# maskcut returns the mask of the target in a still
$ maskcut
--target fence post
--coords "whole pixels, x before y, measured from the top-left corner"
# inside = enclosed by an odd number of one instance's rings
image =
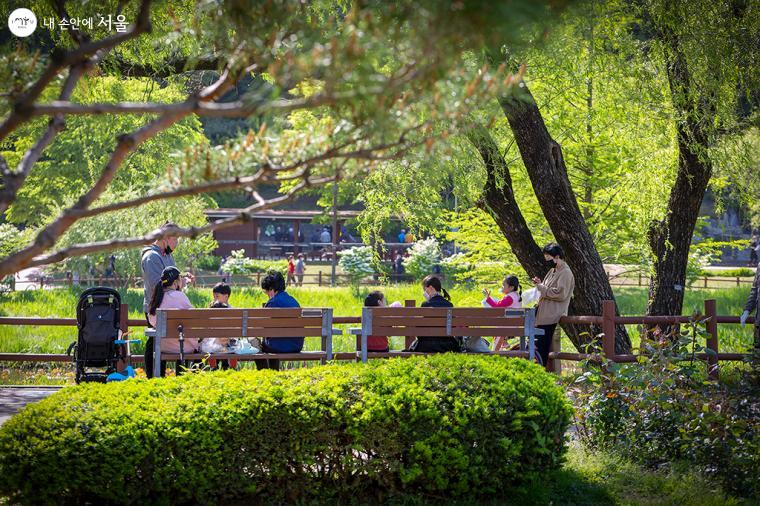
[[[641,287],[642,285],[642,276],[640,270],[638,273],[638,286]]]
[[[717,358],[718,348],[718,334],[716,300],[714,299],[704,300],[704,306],[705,314],[709,319],[706,323],[706,329],[709,335],[707,339],[707,347],[710,351],[707,358],[708,370],[708,375],[711,380],[718,380],[719,376],[718,357]]]
[[[416,338],[417,337],[411,336],[406,336],[405,339],[405,348],[403,349],[409,349],[414,342]],[[416,307],[416,301],[414,300],[405,300],[404,305],[404,307]]]
[[[322,270],[318,271],[318,286],[322,286]]]
[[[736,284],[738,288],[740,285],[740,280],[739,276],[737,276],[736,280]]]
[[[704,277],[704,288],[708,288],[708,279],[706,275]]]
[[[615,355],[615,302],[612,300],[604,300],[603,305],[602,318],[603,316],[602,329],[603,334],[602,343],[603,352],[606,358],[614,361]]]

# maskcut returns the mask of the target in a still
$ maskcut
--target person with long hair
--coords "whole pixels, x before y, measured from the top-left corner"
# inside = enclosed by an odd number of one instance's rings
[[[189,309],[193,307],[189,299],[183,291],[185,280],[181,275],[179,270],[173,266],[169,266],[162,270],[160,281],[154,287],[148,311],[148,319],[151,325],[155,326],[157,318],[156,314],[158,309]],[[180,353],[179,339],[162,339],[161,344],[161,352],[172,353]],[[153,376],[153,366],[154,360],[153,349],[146,347],[145,358],[146,374],[149,378]],[[197,351],[199,344],[197,339],[185,338],[183,349],[184,353],[193,353]],[[165,376],[166,361],[161,361],[161,376]],[[177,366],[178,373],[182,364],[178,361]]]
[[[459,352],[461,348],[460,344],[457,338],[450,336],[419,336],[410,347],[409,351],[430,353]],[[423,294],[425,300],[420,307],[453,307],[449,293],[442,287],[440,279],[437,276],[429,275],[422,280]]]
[[[542,280],[536,277],[532,280],[540,294],[537,311],[536,320],[537,327],[544,330],[544,336],[537,336],[537,351],[543,365],[547,366],[549,353],[554,332],[561,317],[567,315],[569,305],[575,286],[574,275],[564,259],[564,253],[561,247],[555,243],[549,243],[543,249],[544,257],[550,270]]]

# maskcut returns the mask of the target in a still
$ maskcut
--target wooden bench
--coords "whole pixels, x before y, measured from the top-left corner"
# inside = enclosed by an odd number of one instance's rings
[[[367,352],[367,341],[369,336],[386,337],[400,336],[413,337],[423,336],[440,337],[450,336],[457,337],[482,337],[491,336],[520,337],[520,351],[502,351],[489,353],[505,356],[520,356],[535,360],[535,336],[543,335],[544,331],[535,327],[535,313],[533,309],[520,310],[496,308],[410,308],[364,307],[362,311],[362,329],[352,329],[352,333],[361,335],[357,353],[362,362],[366,362],[368,358],[381,358],[418,355],[423,353],[397,351],[381,352]]]
[[[180,359],[179,354],[159,351],[162,339],[239,338],[268,338],[321,337],[321,351],[304,351],[297,353],[258,353],[254,354],[206,353],[183,353],[184,360],[194,360],[208,357],[216,359],[255,360],[274,359],[292,361],[319,360],[323,362],[333,360],[332,335],[341,335],[341,331],[332,327],[332,308],[302,308],[220,309],[158,309],[154,343],[154,377],[160,377],[161,360],[167,361]]]

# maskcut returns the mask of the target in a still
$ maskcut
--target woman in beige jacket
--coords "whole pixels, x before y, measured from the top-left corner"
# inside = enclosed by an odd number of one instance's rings
[[[556,327],[561,317],[567,315],[570,300],[574,290],[574,275],[564,260],[564,252],[557,243],[549,243],[543,249],[545,259],[551,267],[543,281],[537,277],[532,279],[540,294],[538,305],[536,320],[537,327],[544,330],[544,335],[537,337],[537,350],[543,365],[547,364],[552,338]]]

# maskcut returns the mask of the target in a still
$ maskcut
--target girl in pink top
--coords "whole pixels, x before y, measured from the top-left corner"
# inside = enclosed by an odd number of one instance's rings
[[[521,287],[518,278],[512,274],[504,278],[501,291],[506,295],[502,299],[497,301],[490,297],[491,291],[485,288],[482,292],[486,297],[485,301],[490,307],[517,308],[522,308],[521,301]]]
[[[522,308],[521,301],[521,287],[518,278],[512,274],[504,278],[501,291],[504,295],[503,299],[497,300],[492,299],[490,290],[484,288],[482,292],[486,298],[485,302],[489,307],[508,308],[512,308],[517,309]],[[494,351],[499,351],[504,343],[504,336],[497,336],[494,341]]]

